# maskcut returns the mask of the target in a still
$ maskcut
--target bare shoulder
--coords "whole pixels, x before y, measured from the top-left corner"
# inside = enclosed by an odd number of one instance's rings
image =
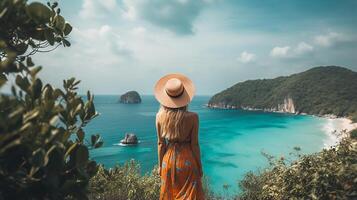
[[[198,114],[194,112],[187,111],[186,113],[186,117],[193,120],[198,120]]]

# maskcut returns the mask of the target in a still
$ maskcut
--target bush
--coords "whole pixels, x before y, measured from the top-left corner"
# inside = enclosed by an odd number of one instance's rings
[[[117,165],[110,169],[106,169],[101,165],[96,175],[91,179],[89,188],[90,196],[90,200],[119,200],[123,199],[144,200],[155,200],[159,199],[160,193],[160,186],[161,180],[159,175],[157,175],[157,166],[149,173],[141,175],[140,170],[140,164],[133,160],[132,160],[122,165]],[[209,183],[208,178],[204,176],[203,179],[203,187],[205,195],[207,200],[220,200],[224,198],[215,194],[211,191]]]
[[[160,178],[157,174],[157,167],[154,168],[151,173],[148,173],[142,176],[140,173],[140,165],[133,160],[122,165],[117,165],[113,168],[107,170],[102,166],[100,166],[97,174],[91,179],[90,184],[90,199],[97,200],[118,200],[122,199],[135,200],[148,200],[159,199],[160,187]]]
[[[357,198],[357,186],[356,182],[357,178],[356,168],[357,158],[357,141],[346,137],[337,147],[327,150],[325,149],[319,153],[303,156],[299,159],[291,164],[289,164],[283,160],[279,160],[273,163],[271,168],[258,173],[248,173],[240,183],[242,192],[236,199],[325,199],[353,199]]]
[[[31,56],[40,51],[50,51],[62,44],[66,47],[71,46],[66,36],[71,32],[72,28],[61,15],[57,3],[45,5],[35,2],[29,4],[24,0],[1,0],[0,8],[0,90],[5,84],[9,84],[8,77],[15,77],[15,84],[11,89],[11,94],[0,93],[0,199],[64,199],[70,197],[78,199],[87,199],[87,189],[90,177],[96,174],[97,167],[96,162],[89,160],[88,144],[91,148],[99,148],[103,143],[98,135],[93,135],[90,142],[86,142],[83,129],[97,114],[94,107],[93,96],[88,92],[86,102],[76,92],[79,82],[73,78],[63,81],[63,90],[51,86],[42,82],[37,76],[41,68],[33,63]]]
[[[350,119],[353,121],[351,122],[357,123],[357,112],[353,112],[355,113],[352,113]]]
[[[350,137],[353,139],[357,139],[357,129],[355,129],[350,132]]]

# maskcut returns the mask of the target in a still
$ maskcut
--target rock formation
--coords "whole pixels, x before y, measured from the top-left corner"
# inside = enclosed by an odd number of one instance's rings
[[[138,104],[142,102],[140,101],[142,101],[140,96],[138,92],[134,91],[130,91],[122,95],[121,96],[119,101],[120,103],[129,104]]]
[[[119,142],[122,144],[138,144],[138,140],[136,135],[133,133],[126,133],[125,136],[126,137]]]
[[[279,104],[277,108],[277,111],[281,112],[290,113],[296,113],[295,106],[292,98],[290,97],[286,97],[283,104]]]
[[[240,109],[254,111],[258,111],[275,112],[292,113],[297,114],[298,112],[295,108],[294,102],[292,98],[290,97],[285,97],[283,103],[279,104],[275,107],[267,108],[258,108],[247,106],[238,106],[227,104],[221,103],[213,104],[215,103],[209,104],[206,105],[211,108],[230,109]]]

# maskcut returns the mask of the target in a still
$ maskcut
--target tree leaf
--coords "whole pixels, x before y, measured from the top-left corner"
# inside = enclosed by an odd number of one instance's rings
[[[34,152],[33,153],[32,159],[31,160],[31,164],[36,167],[41,167],[45,165],[45,158],[46,154],[44,150],[43,149],[39,149]]]
[[[62,90],[61,90],[57,88],[58,89],[55,89],[53,94],[56,99],[59,97],[64,97],[65,95]]]
[[[40,113],[40,111],[36,109],[34,110],[33,110],[24,114],[24,121],[25,123],[37,117],[38,117],[38,116]]]
[[[42,81],[40,79],[36,79],[33,85],[32,86],[32,93],[34,98],[37,99],[39,96],[40,98],[42,87]]]
[[[27,66],[30,67],[34,66],[34,64],[31,57],[27,57],[26,62]]]
[[[64,39],[63,38],[63,43],[65,47],[70,47],[71,45],[71,44],[68,40]]]
[[[30,72],[31,76],[35,77],[37,74],[42,68],[41,66],[37,66],[39,67],[32,68],[32,70]]]
[[[64,156],[65,158],[65,159],[70,155],[73,150],[73,148],[74,150],[76,146],[77,148],[78,143],[73,143],[67,150]]]
[[[0,19],[5,15],[8,10],[9,9],[5,7],[0,13]]]
[[[73,28],[72,27],[69,23],[65,23],[65,26],[63,32],[66,37],[70,32],[71,32]]]
[[[44,32],[46,40],[48,41],[50,45],[54,45],[55,40],[53,32],[49,29],[46,29]]]
[[[91,94],[89,90],[87,92],[87,100],[89,101],[91,97]]]
[[[98,148],[102,146],[104,142],[102,141],[97,142],[94,146],[94,148]]]
[[[50,19],[51,15],[51,10],[46,6],[41,3],[37,2],[34,2],[30,4],[26,7],[26,12],[29,17],[39,23],[48,23]]]
[[[0,74],[0,87],[6,83],[7,81],[7,79],[5,75],[1,73]]]
[[[87,165],[89,157],[89,153],[87,147],[83,145],[79,145],[77,149],[75,155],[76,167],[79,168],[83,168]]]
[[[91,135],[91,143],[93,147],[97,141],[99,137],[98,135]]]
[[[60,15],[56,15],[54,21],[55,19],[55,26],[58,30],[63,31],[65,27],[65,19]]]
[[[18,45],[14,46],[18,55],[22,55],[23,54],[27,51],[28,47],[28,44],[24,43],[19,43],[21,44],[16,44]]]
[[[27,78],[26,77],[22,77],[19,75],[17,75],[15,81],[16,85],[18,85],[22,90],[27,91],[30,85]]]
[[[85,134],[83,130],[81,129],[79,129],[76,134],[77,134],[78,140],[81,142],[83,142],[84,136]]]

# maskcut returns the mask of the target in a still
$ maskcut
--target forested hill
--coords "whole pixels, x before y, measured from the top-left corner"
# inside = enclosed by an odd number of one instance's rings
[[[316,67],[303,72],[284,77],[280,77],[272,79],[250,80],[243,82],[237,84],[215,95],[210,99],[208,104],[210,107],[227,108],[261,109],[266,110],[288,112],[313,114],[317,115],[332,114],[339,116],[350,116],[357,120],[357,72],[341,67],[333,66],[327,66],[323,67]]]

